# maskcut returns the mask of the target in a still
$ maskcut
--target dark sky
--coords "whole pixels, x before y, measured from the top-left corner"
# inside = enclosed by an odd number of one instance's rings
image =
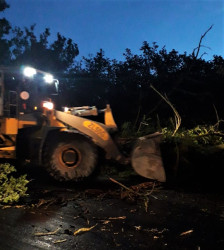
[[[36,32],[40,33],[48,26],[51,31],[51,40],[55,39],[58,32],[77,43],[80,51],[80,56],[86,56],[89,54],[94,54],[101,48],[105,51],[105,55],[110,58],[123,59],[122,55],[126,48],[130,48],[133,53],[140,53],[139,49],[145,40],[150,43],[156,41],[161,48],[165,45],[168,51],[175,49],[181,53],[185,51],[189,53],[197,46],[201,35],[214,23],[214,26],[204,39],[202,43],[212,49],[203,48],[202,51],[209,54],[203,57],[210,60],[214,54],[224,56],[224,0],[7,0],[11,7],[2,14],[13,24],[20,27],[29,26],[36,23]]]

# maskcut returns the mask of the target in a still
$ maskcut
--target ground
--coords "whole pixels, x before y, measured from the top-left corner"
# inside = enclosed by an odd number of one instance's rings
[[[0,250],[16,249],[109,249],[224,249],[224,204],[223,193],[218,190],[197,190],[157,184],[136,176],[132,176],[123,178],[114,176],[112,180],[105,176],[101,176],[93,180],[82,183],[61,184],[49,178],[45,172],[41,173],[37,169],[28,177],[33,179],[29,185],[29,196],[23,199],[18,206],[0,207]],[[116,184],[113,179],[118,180]],[[125,187],[121,187],[122,183]]]

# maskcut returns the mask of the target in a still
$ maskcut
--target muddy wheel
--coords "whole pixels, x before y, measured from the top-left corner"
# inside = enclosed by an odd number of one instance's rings
[[[58,140],[54,140],[49,143],[47,148],[48,148],[46,153],[45,160],[46,164],[45,165],[47,170],[50,174],[52,176],[57,180],[64,181],[79,180],[85,177],[89,176],[94,172],[97,162],[97,152],[96,148],[92,142],[85,137],[79,134],[66,134],[62,136]]]

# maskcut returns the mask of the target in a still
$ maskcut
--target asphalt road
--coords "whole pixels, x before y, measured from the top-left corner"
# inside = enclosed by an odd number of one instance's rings
[[[168,189],[161,186],[154,186],[149,182],[142,185],[143,179],[137,179],[134,183],[132,179],[118,180],[128,187],[135,183],[134,192],[125,189],[106,178],[96,180],[90,183],[78,184],[59,184],[43,176],[30,182],[29,197],[22,200],[18,207],[0,207],[0,250],[14,249],[18,250],[49,249],[150,249],[224,249],[224,201],[222,193],[188,191],[181,189]],[[146,193],[152,192],[150,195],[146,197]]]

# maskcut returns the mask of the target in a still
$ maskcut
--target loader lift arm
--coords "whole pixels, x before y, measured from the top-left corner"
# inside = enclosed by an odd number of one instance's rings
[[[119,151],[116,145],[112,139],[108,131],[109,128],[107,126],[97,122],[74,115],[59,111],[55,111],[55,115],[58,120],[72,127],[73,128],[78,130],[92,139],[94,143],[105,150],[107,159],[113,159],[120,162],[124,162],[124,157]]]
[[[77,129],[84,134],[89,136],[93,141],[97,145],[105,150],[107,159],[113,159],[123,164],[127,164],[131,163],[135,171],[140,175],[147,178],[155,179],[161,182],[165,182],[166,180],[165,170],[164,169],[159,145],[161,140],[161,134],[158,132],[147,136],[141,137],[137,139],[131,155],[129,158],[125,157],[119,150],[117,146],[111,137],[109,133],[109,128],[117,129],[110,107],[107,104],[107,108],[104,110],[105,114],[105,124],[100,123],[83,118],[77,116],[72,114],[67,114],[63,112],[57,111],[55,113],[56,119],[57,119],[73,128]]]

